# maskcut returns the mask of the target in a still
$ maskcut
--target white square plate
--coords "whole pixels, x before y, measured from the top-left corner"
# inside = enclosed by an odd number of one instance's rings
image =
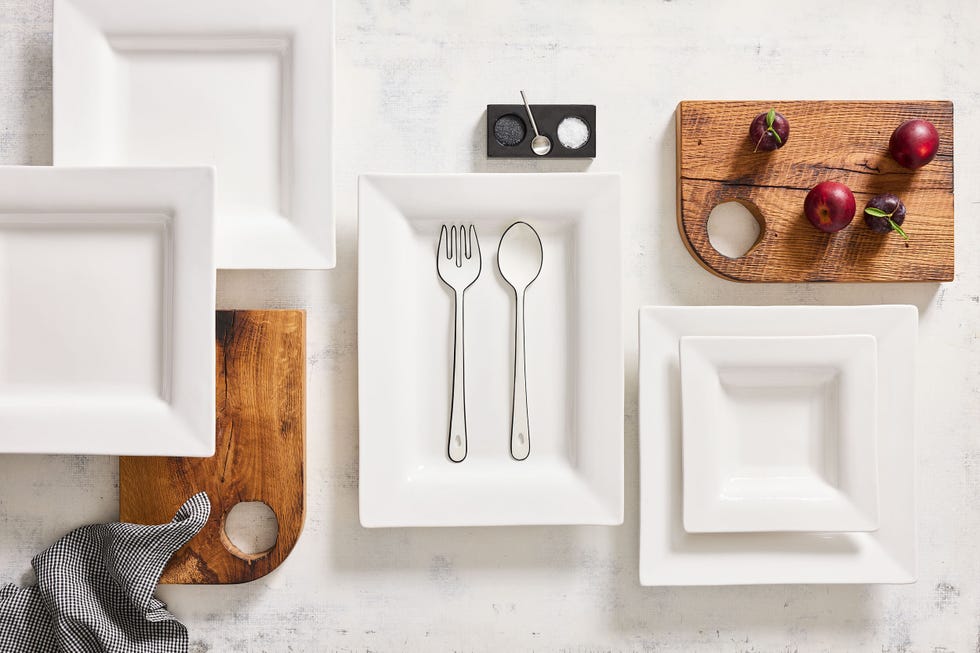
[[[646,307],[640,310],[639,428],[640,442],[640,583],[646,585],[705,585],[805,583],[913,583],[916,575],[915,465],[913,421],[914,369],[917,311],[914,306],[810,307]],[[682,336],[806,336],[868,333],[876,338],[878,370],[878,432],[887,445],[879,459],[879,530],[869,533],[687,533],[683,527],[681,409],[678,343]]]
[[[592,174],[470,174],[462,175],[369,175],[359,179],[358,318],[360,438],[360,522],[368,527],[558,524],[621,524],[623,517],[623,362],[619,197],[619,176]],[[466,406],[468,422],[468,455],[462,463],[452,463],[447,454],[453,347],[453,296],[437,275],[436,252],[441,224],[475,224],[482,253],[482,274],[466,292]],[[509,447],[514,357],[514,295],[497,270],[496,253],[503,230],[520,218],[535,227],[543,243],[543,267],[526,294],[527,383],[531,430],[531,454],[524,462],[512,460]]]
[[[215,387],[214,324],[215,271],[213,249],[213,174],[211,168],[158,169],[82,169],[39,167],[0,167],[0,374],[0,453],[29,453],[207,456],[214,452]]]
[[[875,337],[869,335],[771,337],[684,336],[679,340],[683,422],[684,528],[690,532],[829,531],[872,531],[878,528],[878,485],[876,433],[877,362]]]
[[[54,162],[58,165],[216,165],[217,259],[218,268],[332,268],[335,264],[331,141],[332,105],[333,7],[329,0],[171,0],[164,2],[101,0],[54,0],[53,89]]]

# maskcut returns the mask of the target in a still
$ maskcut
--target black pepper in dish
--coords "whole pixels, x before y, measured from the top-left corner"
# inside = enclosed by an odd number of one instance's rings
[[[506,114],[497,119],[494,125],[494,135],[496,140],[500,145],[509,146],[513,146],[517,145],[523,141],[526,135],[526,128],[523,120],[519,117],[513,114]]]

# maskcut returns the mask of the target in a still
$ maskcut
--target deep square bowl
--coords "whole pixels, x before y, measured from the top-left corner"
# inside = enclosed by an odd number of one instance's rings
[[[876,428],[877,395],[876,342],[872,335],[840,335],[836,336],[754,337],[693,336],[680,339],[683,427],[684,525],[687,532],[828,531],[872,531],[878,528],[878,488]]]

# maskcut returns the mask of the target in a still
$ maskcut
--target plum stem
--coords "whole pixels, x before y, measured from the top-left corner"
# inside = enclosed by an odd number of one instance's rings
[[[897,210],[897,206],[892,212],[888,213],[883,210],[876,207],[869,207],[864,210],[872,216],[890,219]]]

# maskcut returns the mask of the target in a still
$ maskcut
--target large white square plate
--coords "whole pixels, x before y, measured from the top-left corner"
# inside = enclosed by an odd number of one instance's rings
[[[646,585],[705,585],[803,583],[913,583],[916,576],[915,467],[913,420],[914,386],[914,355],[918,313],[914,306],[863,306],[859,307],[646,307],[640,310],[639,428],[640,432],[640,583]],[[678,341],[684,335],[803,336],[869,333],[877,339],[878,385],[878,434],[889,445],[879,450],[879,530],[869,533],[687,533],[683,526],[681,411]]]
[[[334,219],[332,213],[332,98],[333,8],[330,0],[169,0],[165,2],[102,0],[54,0],[53,85],[54,162],[58,165],[216,165],[217,259],[218,268],[332,268],[335,264]]]
[[[623,358],[619,199],[619,176],[592,174],[471,174],[463,175],[362,175],[359,185],[358,322],[360,430],[360,523],[370,527],[556,524],[620,524],[623,518]],[[453,297],[436,273],[436,253],[441,224],[475,224],[483,259],[482,274],[466,293],[466,390],[469,454],[461,464],[448,460],[446,443],[450,406],[453,345]],[[543,242],[543,268],[526,295],[527,380],[531,427],[531,456],[520,462],[511,459],[509,447],[514,355],[514,295],[497,271],[496,252],[502,232],[518,218],[534,226]]]
[[[683,336],[680,341],[683,424],[684,527],[687,532],[835,531],[870,531],[878,528],[878,490],[876,420],[877,370],[875,337],[869,335],[751,337]]]
[[[0,166],[0,453],[32,453],[207,456],[214,452],[215,378],[214,334],[213,175],[209,168],[169,169],[88,169]]]

